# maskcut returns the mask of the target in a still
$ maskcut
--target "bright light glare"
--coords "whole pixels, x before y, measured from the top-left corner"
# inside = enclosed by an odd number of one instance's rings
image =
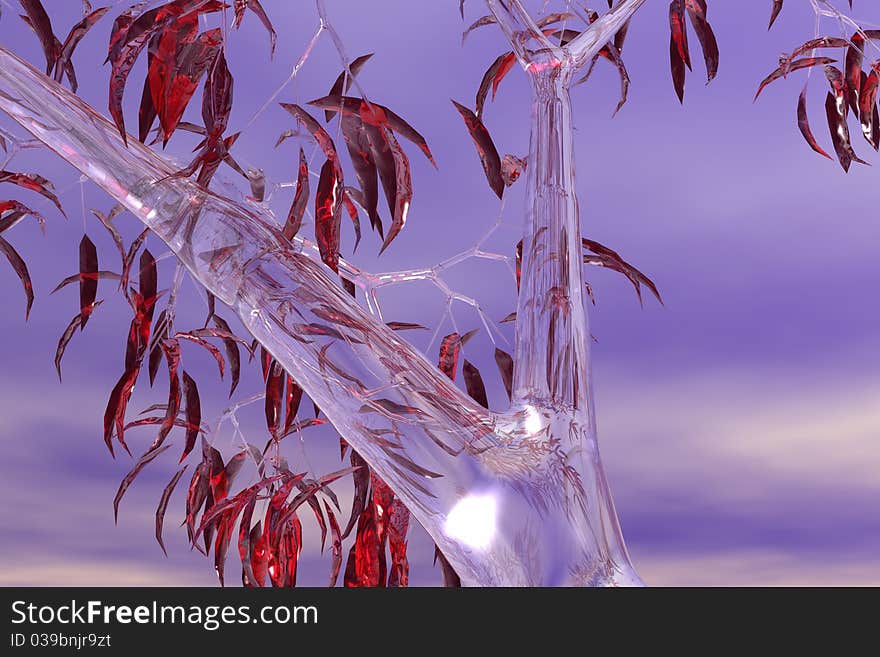
[[[461,542],[473,549],[484,550],[489,547],[496,533],[497,501],[493,494],[470,494],[461,499],[448,514],[445,525],[445,532],[451,538]]]
[[[526,409],[526,416],[524,426],[526,431],[530,434],[535,434],[539,432],[542,427],[540,414],[535,409],[529,405]]]

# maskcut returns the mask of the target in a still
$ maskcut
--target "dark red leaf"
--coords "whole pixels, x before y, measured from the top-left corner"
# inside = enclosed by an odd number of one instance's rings
[[[771,29],[775,21],[783,7],[783,0],[773,0],[773,4],[769,23],[768,30]]]
[[[315,197],[315,236],[322,260],[333,272],[338,272],[342,202],[342,179],[337,176],[337,170],[328,158],[322,167]]]
[[[826,97],[826,115],[834,147],[839,161],[844,171],[848,171],[853,161],[864,163],[855,153],[851,144],[849,130],[846,120],[845,112],[841,110],[841,105],[837,97],[829,91]]]
[[[197,384],[185,370],[183,373],[183,386],[186,408],[186,420],[188,427],[186,434],[185,445],[183,453],[180,460],[182,462],[194,448],[199,432],[198,428],[201,423],[201,414],[200,401]]]
[[[434,562],[440,562],[443,579],[443,587],[461,587],[461,582],[459,577],[449,562],[439,549],[435,546]]]
[[[251,527],[252,518],[256,503],[256,496],[251,496],[245,507],[240,520],[238,544],[239,557],[243,567],[242,582],[244,587],[251,587],[262,586],[262,580],[258,583],[254,572],[253,563],[251,557],[253,548],[251,541],[253,534]]]
[[[207,350],[217,363],[221,379],[225,376],[225,362],[222,354],[219,349],[202,338],[197,335],[195,331],[192,332],[175,334],[175,338],[188,340],[202,347]]]
[[[375,587],[384,585],[380,572],[380,559],[384,562],[384,551],[380,551],[380,546],[373,505],[368,505],[359,517],[355,542],[350,551],[344,577],[344,586],[349,587]]]
[[[309,195],[309,172],[304,150],[300,147],[297,185],[294,199],[288,214],[287,219],[282,231],[285,237],[290,241],[298,233],[301,227],[307,206]]]
[[[475,366],[465,359],[462,369],[466,387],[468,394],[483,407],[488,408],[488,401],[485,386],[479,371]]]
[[[810,147],[816,152],[830,159],[832,158],[825,150],[821,148],[811,130],[808,119],[806,102],[807,88],[806,84],[799,95],[797,110],[798,125],[801,132]]]
[[[80,241],[79,249],[80,317],[81,315],[80,329],[84,329],[94,306],[98,284],[98,259],[97,250],[94,244],[86,234]]]
[[[683,0],[672,0],[669,11],[669,19],[671,35],[670,40],[670,62],[673,82],[675,91],[680,101],[683,102],[686,71],[684,67],[691,68],[684,15],[685,11]]]
[[[880,146],[880,127],[877,120],[877,107],[876,103],[880,81],[880,74],[878,70],[880,62],[876,62],[861,87],[861,93],[859,97],[858,108],[862,130],[865,137],[877,151]]]
[[[178,371],[180,360],[180,347],[178,341],[174,339],[166,339],[161,342],[161,347],[168,365],[169,381],[169,394],[165,417],[160,427],[159,433],[151,446],[153,450],[160,446],[175,425],[180,408],[181,397],[180,382]]]
[[[808,57],[788,62],[786,62],[775,70],[762,81],[756,94],[755,99],[760,95],[764,88],[774,81],[784,77],[791,72],[819,65],[826,65],[837,61],[827,57]]]
[[[371,226],[384,240],[384,232],[382,222],[378,212],[378,179],[377,164],[374,157],[370,139],[365,127],[357,116],[343,114],[340,121],[341,129],[359,186],[363,198],[359,201],[370,219]]]
[[[14,184],[23,188],[37,193],[51,201],[65,217],[67,217],[57,197],[54,192],[54,188],[49,180],[37,174],[29,174],[13,172],[2,170],[0,173],[0,183],[9,183]]]
[[[287,376],[285,403],[285,418],[284,427],[282,435],[287,435],[290,433],[297,415],[303,394],[302,388],[296,383],[292,377]]]
[[[33,285],[25,262],[10,243],[0,236],[0,250],[5,256],[22,283],[26,298],[26,320],[28,317],[34,301]]]
[[[189,465],[184,465],[174,476],[168,484],[163,490],[156,513],[155,526],[155,536],[163,552],[167,555],[167,551],[165,547],[162,534],[164,519],[170,498],[178,482]]]
[[[142,469],[159,455],[170,447],[170,445],[161,448],[149,450],[141,456],[131,471],[125,475],[120,485],[113,502],[114,510],[114,520],[118,522],[118,507],[121,500],[125,493]]]
[[[361,456],[357,452],[351,449],[350,460],[352,467],[358,468],[352,473],[355,490],[354,491],[351,513],[342,537],[347,538],[357,522],[367,505],[367,500],[370,478],[370,471],[368,466]]]
[[[82,318],[79,312],[72,319],[59,340],[56,350],[54,362],[60,382],[62,380],[61,369],[61,362],[66,349],[76,330],[80,325]],[[92,312],[104,301],[96,301],[90,311]]]
[[[42,46],[47,63],[46,70],[46,76],[51,75],[60,57],[62,45],[53,32],[51,21],[40,0],[19,0],[27,15],[22,17],[35,32]]]
[[[325,500],[324,505],[329,524],[331,537],[331,565],[329,583],[329,587],[335,587],[342,562],[342,537],[339,525],[335,515]]]
[[[514,366],[514,362],[512,356],[506,352],[496,347],[494,355],[503,383],[509,399],[512,399],[512,389]]]
[[[472,111],[453,100],[454,105],[462,117],[475,145],[490,187],[501,200],[505,186],[501,171],[501,162],[500,157],[488,131],[481,121]]]
[[[0,201],[0,214],[10,213],[0,219],[0,234],[11,228],[27,216],[31,216],[36,219],[40,227],[41,231],[45,234],[45,218],[39,213],[34,211],[17,201],[12,200]]]
[[[113,452],[111,439],[115,428],[117,438],[125,450],[129,451],[124,441],[124,418],[127,405],[139,373],[139,367],[133,367],[125,372],[114,387],[109,398],[104,417],[104,441],[113,456]]]
[[[70,276],[64,279],[54,288],[50,294],[53,294],[74,283],[79,283],[84,277],[78,273]],[[121,280],[120,274],[111,271],[99,270],[90,277],[98,280]]]
[[[227,359],[230,365],[231,379],[231,387],[229,395],[231,397],[238,385],[240,378],[240,354],[237,343],[240,339],[237,340],[232,332],[228,323],[219,316],[212,314],[212,318],[214,323],[221,331],[230,337],[222,337],[226,351]],[[246,348],[250,348],[245,342]]]
[[[403,322],[387,322],[386,325],[390,328],[395,331],[416,330],[428,330],[427,327],[418,324]]]
[[[344,206],[352,222],[355,233],[356,239],[355,245],[353,251],[356,251],[361,239],[361,228],[359,214],[356,206],[350,197],[348,191],[351,188],[344,188],[342,194],[342,198]],[[351,281],[347,281],[352,296],[354,296],[354,285]]]
[[[659,302],[664,304],[656,286],[650,279],[637,269],[622,259],[618,253],[595,241],[584,238],[582,242],[583,248],[596,255],[593,256],[585,254],[583,263],[611,269],[625,275],[633,285],[635,289],[640,302],[642,302],[641,285],[647,286]]]
[[[280,427],[282,420],[282,401],[285,379],[285,373],[281,366],[274,360],[266,381],[265,414],[268,430],[271,437],[277,441],[280,437]]]
[[[475,105],[475,115],[479,117],[483,114],[484,106],[490,87],[492,88],[492,100],[494,101],[498,86],[503,79],[512,69],[516,62],[516,55],[511,51],[499,56],[486,71],[477,90]]]
[[[712,81],[717,74],[719,62],[719,51],[717,41],[713,31],[707,19],[707,7],[706,0],[685,0],[686,9],[701,46],[707,71],[707,83]]]
[[[104,7],[90,12],[71,29],[61,48],[56,66],[55,79],[60,82],[62,71],[67,71],[72,90],[75,94],[77,90],[77,84],[71,59],[76,47],[92,27],[109,11],[110,7]]]

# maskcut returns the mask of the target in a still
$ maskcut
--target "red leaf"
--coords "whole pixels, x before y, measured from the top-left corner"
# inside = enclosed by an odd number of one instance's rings
[[[329,583],[329,587],[335,587],[342,562],[342,537],[339,525],[335,515],[329,505],[324,501],[325,510],[328,518],[331,536],[331,565]]]
[[[418,324],[403,322],[387,322],[386,325],[394,331],[417,330],[428,330],[427,327]]]
[[[357,208],[351,199],[348,191],[350,188],[345,187],[342,192],[342,198],[344,206],[352,222],[355,233],[356,239],[355,245],[353,251],[356,251],[361,239],[361,229],[359,215]],[[347,283],[346,287],[352,296],[355,296],[354,288],[354,284],[350,281],[343,279],[343,283]]]
[[[592,252],[596,256],[584,255],[584,263],[588,264],[608,268],[623,274],[629,279],[635,289],[640,302],[642,302],[641,291],[641,285],[647,286],[661,304],[663,303],[656,285],[650,279],[637,269],[622,259],[618,253],[595,241],[584,238],[582,244],[584,249]]]
[[[168,365],[169,381],[169,394],[165,417],[158,434],[150,449],[159,447],[175,425],[180,408],[181,397],[180,382],[178,371],[180,360],[180,347],[178,341],[174,339],[169,339],[161,341],[161,347]]]
[[[53,69],[56,65],[61,52],[61,44],[53,32],[51,21],[40,0],[19,0],[27,15],[22,17],[25,21],[35,32],[42,46],[47,63],[46,70],[46,76],[51,75]]]
[[[686,74],[685,67],[691,68],[686,29],[684,21],[684,0],[673,0],[670,5],[669,18],[671,35],[670,40],[670,62],[673,82],[675,91],[680,101],[683,102],[685,79]]]
[[[72,91],[76,94],[77,88],[77,83],[71,59],[76,47],[92,27],[96,23],[109,11],[110,7],[103,7],[89,13],[77,23],[71,29],[61,48],[56,66],[55,79],[60,82],[61,72],[66,70],[70,82]]]
[[[34,295],[32,282],[25,262],[10,243],[0,236],[0,250],[5,256],[22,283],[26,298],[26,320],[28,317],[34,301]]]
[[[303,394],[302,388],[296,383],[292,377],[287,376],[287,387],[285,399],[285,419],[283,435],[289,434],[296,418]]]
[[[434,562],[440,561],[443,580],[443,587],[461,587],[461,582],[459,577],[449,562],[439,549],[435,546]]]
[[[510,51],[499,56],[486,71],[477,90],[475,105],[475,115],[480,117],[483,113],[484,105],[491,85],[492,90],[492,100],[494,101],[498,86],[503,79],[512,69],[516,62],[516,58],[514,52]]]
[[[186,434],[185,447],[180,462],[184,460],[193,449],[199,432],[198,428],[201,423],[201,414],[200,401],[197,384],[185,370],[183,373],[183,388],[186,405],[186,419],[188,427]]]
[[[80,270],[79,274],[80,292],[80,329],[84,329],[94,306],[98,284],[98,257],[96,247],[86,234],[84,235],[79,245],[79,260]]]
[[[825,150],[821,148],[811,130],[808,119],[806,102],[807,88],[806,84],[799,95],[797,110],[798,126],[802,134],[810,147],[816,152],[830,159],[832,158]]]
[[[341,129],[359,186],[363,196],[361,205],[367,213],[370,219],[371,226],[384,240],[384,232],[382,222],[377,210],[378,202],[378,181],[377,164],[374,157],[369,137],[364,126],[358,118],[352,115],[343,114],[340,121]]]
[[[706,0],[685,0],[686,9],[701,46],[707,71],[707,83],[712,81],[717,73],[719,61],[719,51],[715,35],[707,20],[707,7]]]
[[[783,7],[783,0],[773,0],[773,5],[770,19],[768,27],[768,31],[771,28]]]
[[[496,347],[494,355],[503,383],[509,399],[512,399],[512,389],[514,366],[514,362],[512,356],[504,351]]]
[[[357,522],[367,505],[367,499],[370,477],[370,470],[363,458],[355,451],[352,450],[350,456],[350,460],[352,467],[358,468],[352,473],[354,485],[354,492],[351,513],[342,537],[347,538]]]
[[[332,162],[328,159],[324,164],[321,171],[315,197],[315,237],[320,253],[322,261],[335,272],[338,272],[340,232],[342,200],[342,180]]]
[[[243,567],[242,580],[243,586],[248,587],[262,586],[263,580],[258,581],[254,572],[253,561],[251,557],[254,546],[252,544],[253,532],[251,528],[251,522],[256,503],[256,496],[252,496],[246,505],[243,512],[240,520],[238,544],[239,556]],[[258,529],[255,525],[254,529]]]
[[[224,53],[221,49],[213,63],[205,83],[203,95],[202,116],[205,125],[207,148],[211,146],[211,140],[217,141],[226,129],[231,111],[233,96],[234,80],[228,68]]]
[[[111,439],[115,428],[117,439],[126,451],[129,451],[124,440],[124,418],[127,405],[139,373],[139,367],[135,366],[124,373],[111,392],[105,412],[104,419],[104,441],[113,456],[113,452]]]
[[[45,218],[40,214],[34,211],[17,201],[12,200],[0,201],[0,214],[12,211],[4,217],[0,218],[0,234],[13,227],[26,216],[32,216],[37,220],[43,233],[45,234]]]
[[[54,288],[50,294],[53,294],[74,283],[80,283],[83,277],[79,272],[64,279]],[[121,276],[115,272],[103,270],[99,270],[88,277],[98,280],[120,280]]]
[[[468,394],[483,407],[488,408],[488,403],[486,391],[482,378],[478,369],[473,365],[469,361],[465,360],[462,369]]]
[[[282,418],[281,414],[282,410],[282,399],[284,388],[285,376],[285,372],[277,362],[273,361],[266,383],[265,408],[265,413],[268,431],[273,440],[280,440],[280,427]]]
[[[385,585],[380,576],[380,547],[378,534],[375,521],[375,513],[371,504],[359,516],[355,542],[350,551],[344,577],[344,586],[349,587],[375,587]]]
[[[839,161],[844,171],[848,171],[853,161],[864,163],[855,153],[851,145],[849,129],[847,124],[845,115],[846,105],[841,106],[839,99],[829,91],[826,98],[825,109],[833,144]]]
[[[375,162],[392,216],[392,223],[384,240],[380,255],[386,249],[404,226],[406,221],[412,197],[410,166],[408,159],[391,131],[383,127],[377,127],[364,123],[364,130],[369,140],[372,158]]]
[[[307,206],[309,195],[309,172],[304,150],[300,147],[299,156],[298,177],[295,195],[284,226],[282,232],[286,239],[291,240],[300,230]]]
[[[61,371],[61,362],[67,346],[72,338],[77,328],[79,328],[82,318],[80,313],[77,313],[72,319],[59,340],[56,350],[54,362],[60,382],[62,380]],[[98,301],[91,308],[90,313],[104,302]]]
[[[504,181],[501,172],[501,162],[500,157],[488,131],[479,118],[467,108],[453,100],[454,105],[462,117],[475,145],[490,187],[501,200],[504,188]]]
[[[438,368],[448,377],[452,380],[455,380],[457,365],[461,347],[476,333],[476,329],[462,336],[457,333],[453,333],[444,337],[441,343],[439,355]]]
[[[775,70],[762,81],[756,94],[755,99],[760,95],[764,88],[774,81],[786,76],[788,73],[807,68],[819,65],[826,65],[837,61],[827,57],[808,57],[788,62],[786,62]]]
[[[220,317],[212,314],[213,321],[220,331],[228,336],[222,336],[226,351],[227,359],[230,365],[231,377],[231,387],[229,395],[231,397],[239,383],[240,377],[240,354],[237,342],[242,340],[235,337],[226,321]],[[250,347],[242,341],[246,348]]]
[[[221,379],[222,379],[225,373],[225,362],[223,356],[218,348],[208,342],[197,335],[195,331],[191,332],[185,333],[178,333],[173,337],[180,339],[184,339],[194,343],[202,347],[207,350],[217,363]]]
[[[113,502],[114,510],[114,520],[118,523],[118,507],[121,500],[125,493],[142,469],[159,455],[170,447],[170,445],[157,449],[151,449],[141,456],[133,468],[123,479],[120,485]]]
[[[37,193],[51,201],[65,217],[67,217],[57,197],[54,193],[52,184],[45,178],[36,174],[29,174],[19,173],[2,170],[0,173],[0,183],[9,183],[17,185],[23,188]]]
[[[880,126],[877,119],[877,107],[876,102],[880,80],[878,69],[880,62],[876,62],[861,87],[861,93],[858,100],[858,108],[862,130],[865,137],[876,151],[880,145]]]
[[[174,476],[168,484],[163,490],[156,513],[155,528],[155,535],[158,542],[163,551],[167,555],[167,551],[165,547],[162,534],[164,519],[169,501],[175,487],[189,465],[184,465]]]

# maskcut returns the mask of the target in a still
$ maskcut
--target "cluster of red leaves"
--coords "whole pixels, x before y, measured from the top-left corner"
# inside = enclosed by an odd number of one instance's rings
[[[850,111],[857,120],[863,136],[876,152],[880,147],[880,118],[878,114],[877,95],[880,84],[880,59],[872,63],[869,72],[862,70],[866,40],[880,40],[880,30],[857,31],[850,39],[831,37],[822,37],[811,39],[781,58],[779,66],[762,81],[756,94],[755,100],[770,83],[786,77],[791,72],[822,66],[831,88],[826,95],[825,108],[828,127],[837,159],[844,170],[848,171],[853,162],[865,163],[855,152],[851,140],[848,122]],[[812,150],[827,158],[832,158],[819,144],[810,127],[807,111],[807,98],[808,82],[799,95],[797,107],[797,118],[799,130]],[[816,49],[845,49],[844,72],[832,64],[838,60],[825,56],[812,56]]]
[[[707,71],[707,84],[717,75],[719,60],[719,51],[716,39],[707,18],[708,10],[706,0],[673,0],[670,5],[669,18],[671,35],[670,42],[670,63],[674,88],[679,100],[683,103],[686,73],[685,68],[692,69],[684,14],[687,13],[701,46]]]
[[[238,545],[244,585],[294,586],[302,539],[301,507],[308,504],[321,531],[323,549],[329,531],[331,555],[330,585],[335,585],[343,565],[343,540],[355,532],[342,581],[347,586],[406,586],[408,581],[407,542],[409,511],[357,452],[341,441],[343,460],[348,452],[351,466],[316,479],[289,470],[283,460],[272,461],[266,457],[288,434],[325,423],[316,406],[314,417],[300,417],[303,390],[264,349],[259,356],[265,387],[265,418],[269,438],[263,450],[249,445],[226,461],[206,440],[197,382],[182,367],[181,340],[203,347],[216,361],[221,377],[230,369],[230,398],[240,382],[242,345],[253,360],[258,343],[247,343],[215,312],[213,296],[204,326],[187,332],[175,331],[173,301],[154,317],[160,298],[156,260],[144,246],[149,230],[144,231],[127,247],[114,223],[121,206],[106,215],[92,211],[112,238],[120,258],[120,272],[100,269],[96,245],[84,234],[79,246],[79,271],[60,282],[55,292],[77,282],[80,306],[59,340],[54,361],[60,378],[62,357],[77,328],[82,330],[101,301],[97,299],[99,280],[114,280],[134,314],[126,337],[124,371],[110,394],[104,418],[104,440],[113,454],[113,438],[128,452],[124,432],[135,427],[158,427],[158,433],[122,481],[114,501],[114,511],[141,470],[172,446],[165,443],[175,428],[183,429],[182,464],[202,437],[201,455],[187,490],[185,523],[190,541],[207,555],[213,547],[215,567],[222,584],[227,552],[238,525]],[[265,181],[242,170],[228,152],[239,135],[225,136],[233,101],[233,79],[225,60],[221,30],[198,31],[199,15],[224,11],[227,5],[214,0],[176,0],[147,11],[136,4],[114,20],[107,59],[111,64],[110,112],[125,140],[122,97],[131,68],[145,48],[148,60],[139,112],[139,139],[145,142],[158,119],[158,139],[165,144],[177,128],[204,135],[193,163],[177,175],[194,175],[206,187],[223,161],[249,180],[254,199],[263,200]],[[299,105],[283,105],[316,140],[325,158],[315,195],[315,237],[324,263],[338,272],[342,209],[350,215],[360,242],[359,206],[366,213],[385,250],[404,227],[412,197],[410,163],[397,140],[398,135],[414,143],[436,167],[425,138],[387,107],[347,93],[370,54],[350,62],[325,95],[309,104],[324,111],[326,123],[338,117],[358,186],[347,186],[337,149],[327,130]],[[880,39],[880,32],[865,31],[845,40],[828,37],[809,41],[784,58],[758,90],[793,71],[823,64],[832,89],[825,104],[835,149],[845,170],[856,157],[849,142],[846,118],[850,109],[859,118],[864,135],[876,150],[880,141],[876,102],[880,61],[862,71],[864,39]],[[483,121],[485,102],[515,65],[513,52],[500,55],[481,78],[473,111],[455,102],[473,140],[491,189],[498,197],[521,176],[527,161],[507,154],[502,160]],[[718,70],[718,50],[703,0],[674,0],[670,6],[671,62],[675,92],[683,99],[685,68],[690,68],[685,11],[700,42],[710,81]],[[21,0],[26,20],[43,44],[49,74],[66,75],[75,90],[76,80],[70,58],[76,45],[107,9],[92,10],[86,1],[83,16],[63,44],[54,36],[49,18],[39,0]],[[626,276],[640,298],[643,285],[662,303],[655,283],[610,248],[584,238],[584,264],[612,269]],[[126,423],[127,405],[146,361],[151,387],[164,359],[168,373],[168,402],[147,408],[138,419]],[[310,195],[308,166],[303,148],[299,149],[296,192],[282,233],[290,240],[301,230]],[[622,94],[615,112],[625,103],[630,80],[621,57],[626,27],[598,52],[581,82],[586,81],[600,57],[615,65],[620,77]],[[462,349],[474,333],[448,335],[441,341],[438,368],[455,381]],[[0,180],[43,195],[62,210],[50,183],[38,175],[1,171]],[[356,491],[344,530],[338,521],[339,503],[329,485],[350,473]],[[0,235],[30,214],[43,225],[43,217],[18,201],[0,201]],[[486,387],[479,369],[466,359],[461,366],[465,390],[479,404],[488,408]],[[277,34],[258,0],[234,0],[234,27],[238,27],[249,8],[268,30],[273,53]],[[539,20],[545,35],[563,45],[580,34],[577,30],[549,26],[577,18],[572,14],[556,13]],[[172,493],[188,467],[184,463],[163,490],[156,513],[156,538],[164,551],[163,522]],[[30,311],[33,293],[26,264],[2,236],[0,246],[24,285]],[[498,348],[493,355],[507,396],[513,396],[514,359]],[[183,121],[184,112],[204,77],[202,127]],[[845,73],[834,67],[829,57],[799,57],[816,48],[847,48]],[[259,474],[258,482],[230,495],[234,477],[249,459]],[[809,132],[803,91],[798,108],[799,125],[810,146],[827,157]],[[387,234],[378,210],[380,182],[392,217]],[[406,415],[418,411],[387,400],[375,401],[383,411]],[[452,567],[438,551],[446,586],[461,585]],[[302,329],[314,335],[342,337],[332,326],[313,324]],[[486,15],[471,25],[462,36],[495,20]],[[417,324],[390,322],[392,330],[424,329]],[[266,501],[265,517],[253,523],[256,504]],[[522,242],[517,247],[517,287],[522,269]],[[774,0],[771,26],[782,7],[782,0]],[[586,22],[593,23],[599,15],[589,11]],[[222,341],[225,354],[209,340]]]
[[[356,237],[355,250],[360,241],[361,233],[358,205],[366,212],[372,228],[383,241],[380,253],[384,251],[404,228],[413,196],[410,161],[397,140],[397,134],[416,144],[432,164],[437,167],[425,138],[408,123],[389,108],[361,97],[346,96],[354,78],[372,55],[368,54],[356,59],[338,76],[327,96],[311,101],[309,105],[322,109],[328,123],[338,116],[342,133],[359,188],[345,185],[344,174],[339,155],[333,139],[324,127],[300,105],[281,103],[283,107],[313,136],[326,158],[321,170],[315,196],[315,238],[323,262],[337,273],[340,254],[341,217],[344,208],[352,221]],[[304,152],[300,148],[297,190],[283,230],[287,239],[292,239],[301,228],[309,197],[308,170]],[[386,234],[378,209],[379,183],[384,190],[392,222]],[[278,144],[295,133],[288,131],[281,135]]]

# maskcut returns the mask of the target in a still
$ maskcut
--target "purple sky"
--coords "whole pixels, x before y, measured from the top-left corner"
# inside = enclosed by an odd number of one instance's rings
[[[780,55],[813,36],[808,2],[789,2],[771,34],[766,31],[770,2],[710,2],[710,17],[722,49],[719,77],[707,88],[695,38],[684,109],[678,104],[668,75],[667,3],[653,0],[638,13],[623,51],[632,80],[629,102],[613,121],[618,85],[614,68],[601,61],[590,83],[575,90],[579,192],[584,234],[616,249],[658,283],[667,306],[648,299],[641,310],[626,280],[611,272],[589,271],[599,304],[592,312],[597,406],[602,450],[623,527],[636,567],[649,584],[880,584],[880,334],[876,301],[880,275],[875,170],[858,165],[846,176],[836,164],[811,153],[796,129],[795,108],[804,74],[773,84],[754,105],[754,91]],[[175,470],[170,458],[153,463],[127,493],[115,528],[111,502],[129,459],[111,460],[101,439],[101,420],[109,391],[121,371],[128,310],[103,282],[98,295],[109,300],[70,345],[60,386],[51,363],[56,341],[78,305],[75,287],[47,296],[60,279],[75,272],[84,222],[108,268],[117,267],[111,245],[95,220],[82,218],[82,207],[108,210],[112,202],[51,155],[37,151],[15,157],[9,168],[42,173],[55,181],[71,221],[22,192],[50,219],[47,239],[31,224],[22,224],[6,235],[29,263],[38,299],[26,325],[23,295],[11,269],[0,266],[2,357],[0,372],[0,498],[0,584],[213,584],[212,565],[188,549],[181,529],[183,484],[171,503],[165,532],[171,558],[165,559],[153,538],[152,517],[161,489]],[[433,264],[468,247],[492,224],[500,211],[450,97],[470,106],[483,70],[506,47],[494,27],[480,29],[461,48],[458,2],[326,0],[349,56],[376,53],[359,78],[371,98],[394,109],[426,136],[441,169],[436,173],[415,148],[409,148],[416,192],[407,229],[378,261],[378,238],[369,233],[352,260],[372,272]],[[274,183],[293,180],[296,139],[274,150],[275,138],[294,121],[274,104],[249,127],[249,120],[287,77],[318,25],[311,2],[263,1],[280,34],[276,59],[269,63],[266,33],[252,14],[231,37],[228,60],[237,85],[232,131],[246,128],[234,152],[241,164],[261,166]],[[486,110],[486,122],[502,153],[526,154],[528,138],[528,91],[523,74],[514,70]],[[469,261],[449,273],[449,285],[481,300],[490,316],[500,320],[515,306],[513,281],[504,266]],[[295,80],[278,95],[278,101],[303,103],[324,94],[339,70],[339,57],[324,36]],[[110,24],[109,16],[83,42],[75,57],[82,97],[104,110],[109,69],[102,66]],[[437,325],[443,297],[425,284],[393,289],[383,297],[386,319]],[[219,382],[208,357],[192,347],[185,352],[185,368],[197,374],[207,419],[223,409],[227,384]],[[326,471],[340,467],[333,433],[316,431],[287,455],[299,467]],[[38,42],[4,0],[0,43],[34,62],[43,61]],[[520,231],[522,183],[507,194],[502,225],[487,246],[510,253]],[[430,539],[419,529],[410,538],[413,584],[435,584]],[[488,338],[483,330],[465,352],[484,372],[496,409],[503,405]],[[824,79],[817,70],[809,103],[814,131],[825,148],[832,149],[823,118]],[[310,545],[300,581],[322,585],[327,571],[314,550],[315,528],[308,524]],[[45,0],[61,35],[78,19],[79,3]],[[189,284],[180,327],[194,327],[204,319],[204,305]],[[134,127],[144,66],[134,69],[126,119]],[[257,445],[266,437],[257,411],[242,416],[247,434]],[[130,407],[134,412],[162,398],[162,378],[154,394],[140,388]],[[479,320],[467,306],[454,307],[460,329],[476,328]],[[242,398],[259,389],[259,374],[249,367],[240,389]],[[269,201],[278,214],[286,213],[291,189],[279,189]],[[182,134],[169,145],[169,154],[183,157],[194,140]],[[129,240],[139,229],[128,215],[118,223]],[[174,265],[163,259],[159,273],[167,286]],[[470,1],[468,23],[484,12],[480,2]],[[144,431],[131,441],[143,448],[153,436]],[[343,235],[344,256],[351,256],[351,232]],[[854,133],[855,148],[864,156],[869,147]],[[231,447],[233,435],[225,431],[219,445]]]

